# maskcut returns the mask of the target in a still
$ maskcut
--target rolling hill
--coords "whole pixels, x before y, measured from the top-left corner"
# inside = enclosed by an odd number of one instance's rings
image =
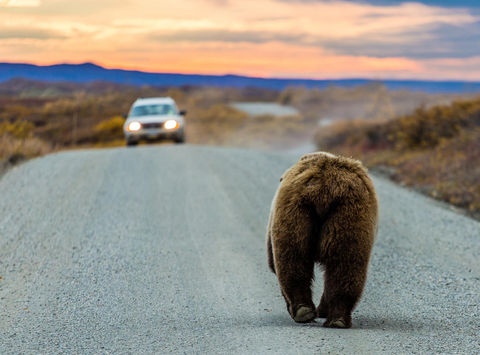
[[[348,87],[366,84],[375,80],[361,79],[319,80],[274,78],[262,78],[232,75],[204,75],[186,74],[156,73],[117,69],[108,69],[92,63],[74,64],[61,64],[46,66],[40,66],[31,64],[11,63],[0,63],[0,82],[4,82],[14,78],[21,78],[41,81],[86,83],[96,81],[102,81],[139,86],[143,85],[158,86],[183,86],[187,85],[198,86],[241,87],[255,87],[268,89],[281,90],[289,86],[303,86],[307,88],[323,88],[333,85]],[[471,93],[480,91],[480,82],[442,81],[389,80],[384,80],[383,83],[390,89],[403,89],[433,93]]]

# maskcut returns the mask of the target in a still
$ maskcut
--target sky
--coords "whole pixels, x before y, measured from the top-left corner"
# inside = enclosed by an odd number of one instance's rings
[[[480,80],[480,0],[453,1],[431,0],[394,1],[386,0],[124,0],[0,0],[0,62],[18,62],[45,65],[51,64],[93,62],[108,68],[131,69],[156,72],[214,74],[235,74],[265,77],[306,78],[322,79],[345,78],[457,80]]]

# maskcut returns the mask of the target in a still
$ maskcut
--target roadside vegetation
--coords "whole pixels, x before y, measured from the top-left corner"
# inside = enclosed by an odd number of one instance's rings
[[[480,218],[480,98],[460,101],[447,105],[442,105],[429,108],[419,108],[413,113],[392,120],[341,122],[333,125],[327,129],[318,130],[315,138],[318,148],[357,158],[365,162],[367,166],[375,168],[386,173],[396,181],[413,187],[433,197],[447,202],[466,210],[475,217]]]
[[[270,90],[250,88],[183,87],[179,88],[141,87],[99,82],[85,84],[63,83],[49,83],[20,79],[14,79],[0,84],[0,145],[4,147],[0,152],[0,160],[18,152],[28,157],[54,150],[91,146],[98,147],[123,145],[122,118],[137,97],[172,96],[181,109],[187,110],[187,141],[191,143],[243,146],[261,148],[284,148],[303,140],[310,141],[318,123],[339,119],[352,120],[365,119],[372,120],[381,117],[392,117],[400,113],[410,113],[421,104],[430,105],[451,101],[456,97],[452,95],[434,95],[404,91],[389,91],[381,84],[370,84],[353,88],[329,87],[323,90],[291,87],[281,92]],[[279,117],[271,115],[251,116],[230,106],[231,102],[274,102],[291,105],[298,109],[300,115]]]
[[[38,137],[34,136],[34,125],[28,121],[18,120],[11,122],[4,120],[0,124],[0,176],[5,169],[12,165],[29,158],[46,154],[52,151],[51,145]]]
[[[48,83],[19,79],[0,83],[0,169],[7,162],[14,162],[59,150],[92,147],[124,146],[122,127],[125,115],[133,101],[139,97],[172,96],[182,110],[187,110],[187,143],[221,145],[269,149],[284,149],[302,142],[308,143],[314,138],[319,148],[359,158],[371,167],[383,168],[397,181],[415,187],[432,196],[449,202],[475,213],[480,214],[480,100],[465,96],[461,102],[459,96],[388,90],[380,82],[351,88],[329,87],[321,90],[290,87],[281,92],[252,88],[183,87],[179,88],[139,87],[100,82],[84,84],[60,83]],[[294,106],[301,113],[296,116],[250,115],[229,105],[233,102],[271,102]]]

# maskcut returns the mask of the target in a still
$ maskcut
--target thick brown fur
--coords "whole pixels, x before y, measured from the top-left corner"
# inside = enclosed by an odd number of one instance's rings
[[[373,184],[362,164],[355,160],[320,152],[305,155],[282,176],[277,192],[272,203],[267,233],[267,250],[269,268],[276,274],[291,317],[298,322],[308,322],[317,317],[326,318],[324,326],[328,327],[349,328],[352,324],[351,313],[361,296],[366,280],[369,260],[377,229],[378,204]],[[314,275],[314,263],[320,263],[324,269],[324,290],[319,305],[316,309],[312,300],[311,286]]]

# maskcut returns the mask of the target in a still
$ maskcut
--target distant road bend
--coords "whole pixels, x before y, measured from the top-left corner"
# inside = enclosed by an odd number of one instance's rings
[[[324,329],[320,323],[297,325],[288,316],[275,276],[267,268],[264,236],[270,204],[280,175],[299,157],[247,150],[208,147],[162,145],[126,148],[64,152],[33,160],[8,172],[0,181],[0,354],[101,353],[223,353],[278,354],[351,353],[447,353],[480,354],[480,224],[453,212],[433,201],[379,178],[374,178],[380,202],[380,229],[372,256],[368,280],[362,300],[353,315],[353,328],[349,330]],[[318,272],[315,287],[315,301],[321,296],[322,278]]]

